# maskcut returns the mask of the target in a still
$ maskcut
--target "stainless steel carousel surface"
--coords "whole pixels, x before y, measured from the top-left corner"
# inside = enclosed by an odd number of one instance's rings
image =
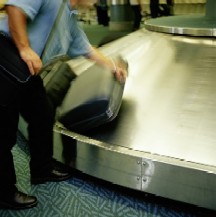
[[[85,173],[114,183],[119,185],[164,197],[210,209],[216,210],[216,159],[215,155],[216,141],[216,56],[216,43],[215,38],[208,38],[180,36],[175,36],[141,29],[100,48],[106,55],[119,54],[129,61],[129,73],[124,92],[121,108],[117,117],[114,121],[82,134],[70,131],[64,128],[59,122],[54,126],[55,143],[55,157],[60,160]],[[89,66],[84,60],[76,61],[71,60],[70,65],[78,71]]]

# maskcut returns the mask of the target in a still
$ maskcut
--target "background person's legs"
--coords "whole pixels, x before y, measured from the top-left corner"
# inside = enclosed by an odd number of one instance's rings
[[[159,0],[150,0],[150,9],[151,17],[154,18],[158,17],[159,13]]]

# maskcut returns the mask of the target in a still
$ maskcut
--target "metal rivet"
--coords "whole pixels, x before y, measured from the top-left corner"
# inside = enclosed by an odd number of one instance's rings
[[[143,182],[146,182],[148,180],[145,178],[143,178]]]

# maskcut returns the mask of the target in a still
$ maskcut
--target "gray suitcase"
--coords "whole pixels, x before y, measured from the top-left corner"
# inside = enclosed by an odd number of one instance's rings
[[[82,132],[106,123],[112,121],[117,115],[119,111],[121,105],[124,88],[124,83],[122,84],[114,78],[114,76],[110,70],[99,66],[94,64],[73,81],[61,105],[58,109],[57,114],[57,120],[70,130],[78,132]]]

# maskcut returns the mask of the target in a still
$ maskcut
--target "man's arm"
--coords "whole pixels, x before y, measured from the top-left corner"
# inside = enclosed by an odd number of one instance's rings
[[[127,75],[127,66],[122,62],[118,62],[112,59],[107,57],[97,49],[92,47],[92,51],[88,58],[105,67],[107,67],[111,69],[117,80],[121,82],[125,82]]]
[[[20,55],[23,60],[27,65],[32,75],[36,75],[42,67],[42,62],[39,56],[34,52],[30,46],[30,44],[27,33],[27,18],[23,11],[19,8],[14,6],[8,6],[10,5],[6,6],[6,11],[8,15],[8,22],[10,33],[15,44],[19,51]]]

